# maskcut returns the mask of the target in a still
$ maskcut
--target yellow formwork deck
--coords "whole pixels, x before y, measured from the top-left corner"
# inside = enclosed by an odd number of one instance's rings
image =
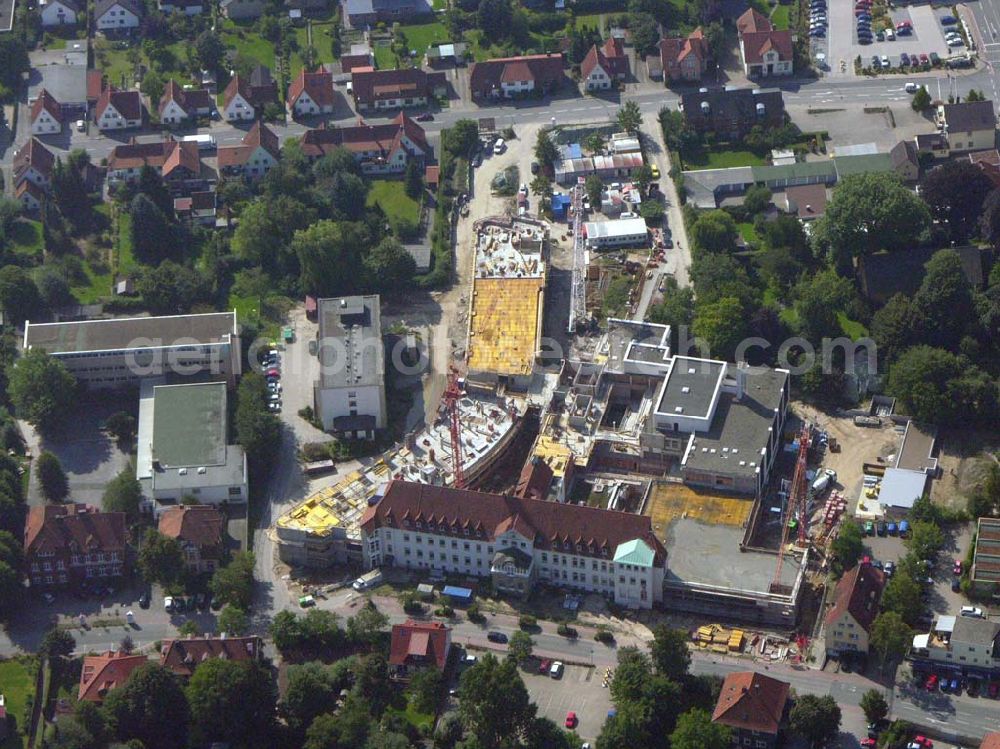
[[[541,293],[545,284],[544,278],[503,278],[499,279],[475,279],[470,322],[468,370],[508,375],[524,375],[531,373],[538,344],[539,318],[541,311]]]
[[[713,525],[742,526],[748,519],[753,503],[752,498],[741,498],[716,494],[677,483],[663,482],[654,485],[645,513],[651,518],[656,533],[662,533],[674,522],[682,517]]]
[[[573,452],[564,444],[547,435],[543,434],[538,437],[534,449],[533,454],[545,461],[552,471],[555,478],[561,478],[565,477],[569,464],[574,458]]]

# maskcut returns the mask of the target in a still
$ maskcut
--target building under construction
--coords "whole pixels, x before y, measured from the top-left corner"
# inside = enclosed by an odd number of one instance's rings
[[[539,351],[542,332],[546,271],[545,252],[548,233],[544,225],[534,221],[487,219],[476,223],[477,240],[474,277],[469,316],[467,374],[469,382],[493,387],[503,385],[519,393],[527,390]]]
[[[358,523],[368,506],[377,502],[385,485],[394,477],[431,484],[454,485],[456,477],[450,412],[443,402],[437,420],[421,431],[408,435],[403,445],[386,453],[369,466],[348,475],[337,484],[319,491],[277,519],[273,532],[281,560],[294,566],[323,567],[349,562],[361,563],[360,529]],[[455,400],[464,485],[471,488],[490,470],[516,435],[522,416],[521,405],[510,399],[463,395]]]

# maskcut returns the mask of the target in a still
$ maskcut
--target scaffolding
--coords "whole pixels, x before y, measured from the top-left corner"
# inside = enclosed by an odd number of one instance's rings
[[[583,178],[579,178],[576,185],[572,190],[573,251],[572,283],[569,315],[567,331],[572,334],[576,332],[577,325],[586,319],[586,288],[587,260],[586,239],[584,235],[583,208],[584,182]]]

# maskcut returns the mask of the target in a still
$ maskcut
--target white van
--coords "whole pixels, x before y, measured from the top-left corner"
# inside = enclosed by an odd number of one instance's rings
[[[499,155],[503,153],[506,149],[506,145],[503,138],[498,138],[493,147],[493,151],[494,155]]]
[[[382,579],[382,573],[378,568],[363,575],[354,581],[352,586],[355,591],[363,591],[378,585]]]

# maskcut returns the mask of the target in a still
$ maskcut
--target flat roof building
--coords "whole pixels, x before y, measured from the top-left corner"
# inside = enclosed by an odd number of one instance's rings
[[[135,384],[147,378],[160,378],[167,374],[192,375],[205,373],[224,379],[231,387],[241,372],[240,347],[236,314],[232,312],[152,317],[121,318],[37,324],[26,321],[23,341],[24,350],[42,349],[61,361],[79,382],[93,388],[112,388]]]
[[[630,218],[608,221],[586,222],[584,229],[588,246],[595,249],[606,249],[629,246],[642,245],[648,243],[648,232],[645,220],[641,218]]]
[[[243,449],[235,444],[228,444],[227,390],[224,382],[211,382],[175,385],[161,385],[149,381],[143,383],[140,395],[137,460],[136,474],[153,509],[158,505],[174,505],[190,494],[202,504],[218,504],[226,502],[245,502],[248,496],[247,461]]]
[[[375,430],[386,427],[385,367],[380,315],[380,301],[378,295],[318,299],[318,316],[319,322],[317,354],[321,373],[314,385],[314,410],[324,429],[348,437],[374,439]]]

